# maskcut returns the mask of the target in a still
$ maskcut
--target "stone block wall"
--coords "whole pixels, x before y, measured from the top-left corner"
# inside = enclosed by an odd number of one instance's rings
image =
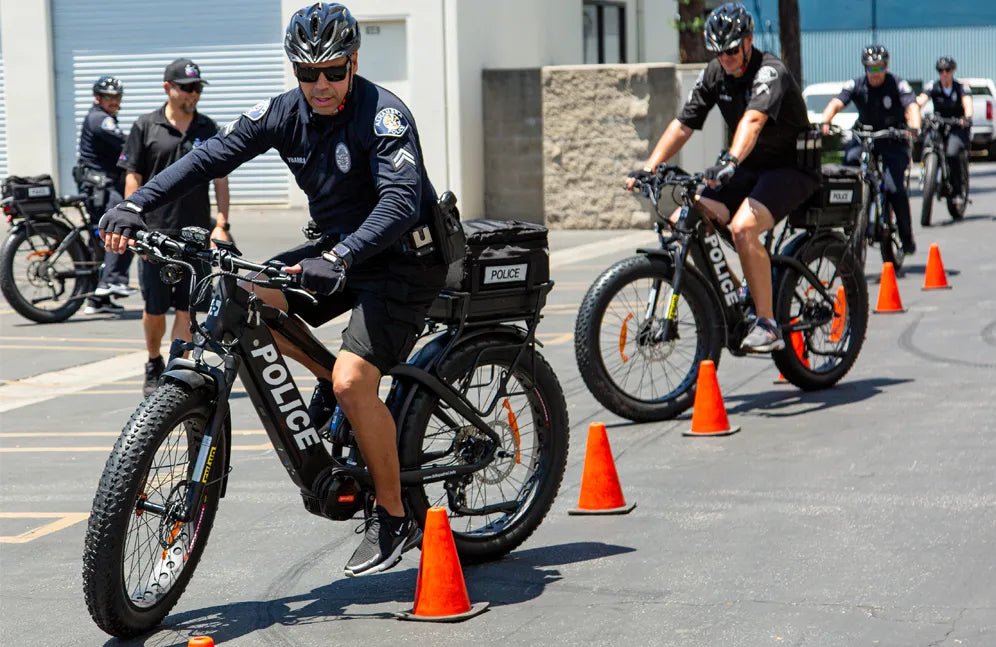
[[[640,64],[614,66],[556,66],[527,70],[487,70],[484,74],[485,168],[485,212],[488,218],[525,220],[542,223],[551,228],[642,228],[651,224],[648,202],[621,189],[626,172],[641,166],[681,104],[681,84],[674,64]]]

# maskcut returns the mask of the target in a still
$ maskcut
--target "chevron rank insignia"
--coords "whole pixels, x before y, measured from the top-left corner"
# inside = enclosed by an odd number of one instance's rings
[[[400,148],[392,158],[393,165],[395,170],[400,170],[404,164],[409,164],[413,167],[416,167],[415,156],[406,148]]]
[[[385,137],[383,136],[399,137],[405,133],[409,125],[405,116],[398,110],[394,108],[384,108],[377,113],[374,120],[374,129],[375,135]]]

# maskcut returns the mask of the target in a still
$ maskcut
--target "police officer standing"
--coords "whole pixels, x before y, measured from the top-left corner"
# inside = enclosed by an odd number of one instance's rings
[[[94,102],[83,121],[79,145],[79,158],[74,174],[80,193],[87,196],[86,207],[92,223],[96,223],[105,210],[121,201],[124,188],[123,174],[117,166],[117,161],[126,138],[119,127],[117,115],[120,108],[123,94],[123,83],[113,76],[102,76],[93,85]],[[112,302],[109,296],[126,297],[135,292],[127,286],[129,281],[128,272],[133,255],[130,250],[120,254],[108,251],[105,255],[102,273],[93,297],[88,299],[84,314],[121,313],[125,308]]]
[[[797,137],[809,128],[806,109],[797,83],[779,58],[753,47],[753,19],[741,2],[722,4],[707,17],[704,32],[706,48],[718,54],[700,74],[681,112],[666,128],[642,170],[631,172],[624,186],[632,191],[636,179],[647,179],[656,167],[676,155],[695,130],[702,127],[711,108],[716,104],[734,137],[728,151],[721,153],[715,165],[703,172],[709,184],[697,198],[697,206],[723,225],[729,224],[756,309],[757,320],[740,344],[744,352],[765,353],[786,347],[779,325],[774,321],[770,258],[759,237],[814,193],[820,182],[818,172],[802,166],[797,158]]]
[[[299,84],[293,90],[258,103],[189,155],[167,169],[102,217],[107,247],[122,250],[136,231],[146,227],[146,215],[210,178],[226,175],[246,161],[275,147],[309,198],[310,213],[323,236],[276,256],[293,273],[300,273],[303,287],[320,295],[316,305],[300,295],[256,288],[255,293],[270,304],[318,326],[347,311],[352,312],[332,374],[275,333],[281,351],[301,363],[321,379],[308,412],[316,429],[325,425],[336,400],[351,423],[374,482],[377,500],[372,516],[368,517],[364,538],[345,567],[346,576],[366,575],[392,568],[419,540],[422,532],[402,501],[395,421],[377,393],[381,376],[411,352],[428,308],[445,281],[446,267],[437,253],[422,254],[427,227],[436,215],[437,196],[425,170],[418,134],[410,110],[394,95],[357,74],[360,33],[358,23],[344,5],[318,2],[293,14],[283,41]]]
[[[865,75],[847,82],[839,95],[831,100],[822,114],[823,132],[828,133],[832,118],[853,100],[858,110],[860,124],[877,130],[907,126],[916,132],[921,126],[920,112],[910,84],[888,72],[889,53],[882,45],[869,45],[863,49],[861,59],[865,69]],[[916,250],[911,224],[910,205],[905,186],[905,173],[911,159],[907,141],[881,139],[873,144],[883,160],[885,191],[894,212],[904,253],[911,256]],[[844,164],[855,166],[859,164],[861,143],[853,138],[845,149]]]
[[[168,100],[162,107],[138,118],[133,125],[118,161],[118,166],[125,171],[125,198],[130,197],[145,183],[170,165],[201,146],[219,131],[216,122],[195,110],[207,82],[201,77],[199,67],[189,59],[181,58],[170,63],[164,71],[163,88]],[[146,364],[143,392],[146,396],[155,390],[159,377],[165,368],[160,348],[166,329],[166,314],[171,307],[176,308],[171,337],[190,340],[189,293],[191,277],[186,276],[176,285],[168,285],[161,280],[159,266],[142,259],[139,263],[139,281],[144,300],[143,325],[149,358]],[[207,181],[213,178],[217,205],[217,224],[211,237],[227,241],[229,201],[228,173],[222,173],[188,185],[175,201],[162,203],[146,210],[146,220],[151,229],[175,235],[185,226],[210,227],[210,201]],[[110,247],[117,252],[125,247]]]
[[[951,56],[941,56],[935,65],[940,79],[931,82],[917,98],[917,105],[922,108],[928,101],[932,101],[935,115],[946,118],[957,118],[961,120],[960,126],[952,128],[946,141],[944,154],[947,158],[953,192],[952,201],[962,214],[965,198],[962,192],[963,175],[967,168],[967,158],[963,160],[962,156],[969,150],[970,128],[974,112],[970,86],[955,79],[953,75],[956,68],[956,61]],[[924,227],[929,225],[930,212],[925,209],[921,222]]]

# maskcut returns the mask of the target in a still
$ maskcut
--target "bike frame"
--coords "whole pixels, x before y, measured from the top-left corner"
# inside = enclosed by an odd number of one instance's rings
[[[192,388],[207,388],[212,391],[214,407],[197,455],[183,512],[171,511],[179,521],[190,521],[203,489],[212,476],[214,456],[222,442],[230,449],[231,437],[227,426],[229,394],[238,374],[280,460],[292,481],[300,488],[308,511],[321,514],[321,485],[341,475],[372,488],[372,480],[355,446],[343,460],[329,453],[308,415],[307,408],[271,332],[271,327],[331,372],[335,357],[300,321],[265,303],[239,286],[234,265],[222,274],[203,325],[199,325],[191,307],[192,324],[199,330],[192,341],[174,340],[163,380],[183,382]],[[463,395],[430,371],[457,342],[458,331],[447,328],[428,348],[420,362],[400,363],[388,372],[394,380],[387,403],[400,424],[417,388],[426,388],[491,441],[491,448],[478,460],[461,465],[401,470],[402,487],[447,480],[477,472],[491,462],[502,439],[483,419],[506,395],[511,369],[503,376],[493,402],[482,411],[475,408]],[[515,363],[534,345],[538,315],[526,330],[505,326],[489,325],[474,328],[474,334],[490,334],[521,348]],[[488,514],[516,508],[515,502],[502,502],[471,510],[460,506],[455,510],[464,514]],[[208,364],[203,355],[207,349],[222,358],[221,365]],[[180,261],[191,273],[194,267]],[[228,465],[220,478],[227,479]],[[181,357],[190,350],[191,360]],[[447,415],[437,409],[437,415],[443,418]]]
[[[740,281],[730,271],[721,241],[735,248],[727,227],[716,226],[692,204],[690,194],[691,185],[686,185],[673,237],[664,237],[660,223],[654,224],[660,243],[660,249],[637,249],[639,253],[674,263],[674,281],[665,319],[658,335],[662,341],[673,337],[682,280],[687,271],[697,271],[705,280],[724,318],[727,348],[736,355],[743,355],[738,343],[742,337],[738,328],[746,325],[746,305],[739,298]],[[765,245],[769,255],[772,268],[790,268],[802,275],[831,303],[835,299],[815,274],[794,256],[780,254],[785,234],[784,228],[772,254],[772,231],[768,234]],[[800,320],[782,327],[789,332],[809,330],[826,322]],[[656,283],[648,301],[645,320],[651,321],[657,306],[661,285]],[[787,244],[793,247],[814,239],[815,235],[804,230],[800,235],[794,237]],[[657,209],[657,196],[651,198],[658,216],[663,216]],[[687,264],[690,255],[695,269]]]

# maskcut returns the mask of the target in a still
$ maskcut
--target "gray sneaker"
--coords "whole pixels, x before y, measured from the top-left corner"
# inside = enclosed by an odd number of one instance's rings
[[[356,532],[363,532],[364,537],[344,569],[344,574],[349,577],[357,577],[382,572],[391,568],[401,561],[402,553],[418,545],[422,537],[421,529],[410,514],[402,518],[390,516],[385,509],[377,505]]]
[[[785,343],[780,329],[774,321],[758,318],[740,345],[741,349],[750,353],[766,353],[785,348]]]

